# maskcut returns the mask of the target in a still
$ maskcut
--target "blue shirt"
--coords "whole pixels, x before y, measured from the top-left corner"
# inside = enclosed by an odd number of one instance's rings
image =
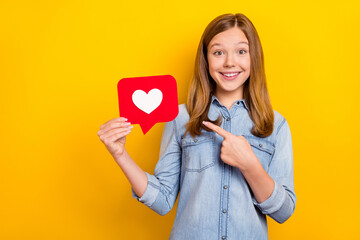
[[[209,240],[268,239],[268,233],[266,215],[280,223],[285,222],[294,212],[296,200],[294,188],[292,140],[289,126],[285,118],[275,110],[274,131],[270,136],[263,138],[256,137],[250,132],[253,124],[244,99],[236,101],[229,111],[222,103],[213,95],[208,115],[211,120],[216,120],[220,113],[222,117],[222,128],[236,135],[243,135],[251,146],[253,151],[265,170],[275,182],[275,187],[270,197],[261,203],[257,202],[247,182],[239,169],[223,162],[220,157],[223,138],[215,133],[202,130],[202,135],[194,138],[189,134],[184,135],[186,129],[185,124],[190,120],[185,104],[179,106],[179,115],[172,121],[165,124],[161,142],[160,158],[157,164],[153,175],[146,172],[148,183],[145,193],[140,199],[131,187],[132,196],[159,214],[164,216],[172,209],[179,193],[178,204],[175,221],[169,239],[182,240]]]

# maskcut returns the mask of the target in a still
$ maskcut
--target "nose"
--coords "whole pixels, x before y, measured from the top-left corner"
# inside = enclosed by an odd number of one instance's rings
[[[230,68],[235,66],[235,62],[234,58],[232,54],[228,54],[226,57],[224,64],[224,67]]]

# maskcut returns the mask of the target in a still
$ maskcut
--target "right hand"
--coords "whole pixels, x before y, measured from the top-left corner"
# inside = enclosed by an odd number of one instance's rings
[[[127,118],[120,117],[118,118],[112,119],[100,126],[100,129],[97,133],[101,141],[103,142],[107,149],[110,153],[115,159],[119,158],[124,154],[125,150],[125,146],[126,136],[130,133],[133,126],[132,126],[130,122],[127,122]]]

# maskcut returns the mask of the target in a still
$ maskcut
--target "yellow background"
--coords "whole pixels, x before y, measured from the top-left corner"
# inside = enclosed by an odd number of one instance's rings
[[[122,172],[97,136],[100,125],[118,116],[117,90],[116,85],[120,78],[129,77],[170,74],[177,79],[180,104],[186,101],[188,83],[192,74],[196,49],[203,30],[212,19],[223,13],[244,13],[255,24],[263,44],[268,85],[273,107],[288,120],[293,136],[295,190],[298,198],[295,213],[286,223],[280,225],[268,217],[270,239],[360,239],[359,176],[360,159],[359,155],[360,113],[359,108],[360,4],[356,1],[233,1],[0,1],[0,108],[1,112],[0,165],[0,239],[168,239],[175,216],[175,207],[167,216],[160,216],[131,197],[130,186]],[[155,125],[145,137],[137,124],[127,140],[127,147],[130,154],[143,170],[152,173],[158,159],[160,139],[164,123]]]

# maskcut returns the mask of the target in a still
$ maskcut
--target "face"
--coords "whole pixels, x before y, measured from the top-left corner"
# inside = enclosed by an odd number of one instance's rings
[[[243,96],[243,85],[250,75],[250,58],[248,40],[242,30],[237,27],[229,29],[214,36],[208,46],[208,51],[207,55],[209,67],[209,72],[211,76],[216,83],[215,95],[224,94],[234,96],[241,99]]]

